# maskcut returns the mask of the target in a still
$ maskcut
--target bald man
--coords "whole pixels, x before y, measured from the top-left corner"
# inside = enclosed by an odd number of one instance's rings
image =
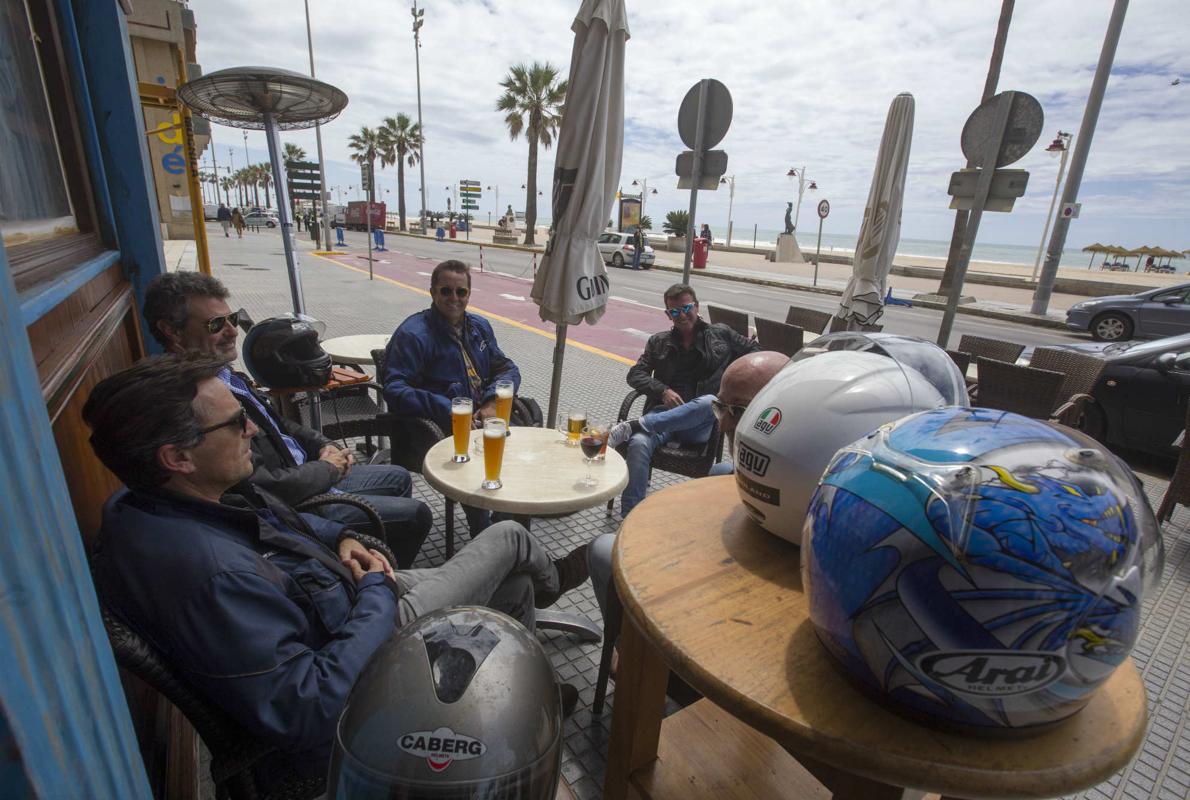
[[[722,375],[719,392],[711,404],[720,426],[729,439],[729,451],[734,452],[733,443],[736,426],[746,407],[768,382],[790,361],[789,357],[775,351],[759,351],[741,356],[729,365]],[[590,545],[587,556],[590,575],[596,598],[602,613],[606,608],[606,593],[611,577],[611,559],[615,538],[615,534],[605,534],[596,538]],[[708,476],[731,474],[734,470],[732,461],[724,461],[712,467]]]

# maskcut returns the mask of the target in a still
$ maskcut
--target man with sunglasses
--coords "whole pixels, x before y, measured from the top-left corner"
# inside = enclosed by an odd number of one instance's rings
[[[192,689],[240,723],[252,735],[277,748],[255,765],[260,782],[288,770],[325,777],[336,725],[349,692],[371,655],[401,627],[431,611],[459,605],[485,605],[511,615],[533,630],[536,611],[586,579],[584,545],[576,559],[552,561],[544,548],[516,522],[498,523],[439,568],[396,571],[369,539],[338,523],[296,511],[275,496],[244,481],[254,471],[250,442],[257,428],[219,375],[225,363],[209,355],[153,356],[98,383],[81,412],[92,431],[90,442],[97,456],[128,488],[107,502],[92,563],[97,587],[109,609],[147,640]],[[564,706],[578,700],[574,687],[562,687]]]
[[[351,451],[340,447],[320,433],[277,414],[268,397],[252,388],[247,377],[231,370],[230,365],[236,358],[237,327],[243,310],[232,312],[227,302],[230,293],[217,278],[193,272],[174,272],[155,277],[147,289],[144,312],[150,331],[169,353],[203,353],[217,357],[226,364],[219,376],[240,402],[258,431],[251,441],[254,467],[250,481],[294,506],[317,494],[340,491],[362,495],[379,513],[386,529],[375,533],[386,541],[404,569],[412,564],[432,526],[432,513],[427,505],[412,498],[412,479],[403,467],[391,465],[355,465]],[[339,504],[319,513],[344,523],[367,524],[367,518],[360,510]]]
[[[437,265],[431,275],[430,290],[432,304],[430,308],[412,315],[402,322],[389,341],[385,357],[383,385],[390,412],[400,416],[432,419],[443,431],[451,431],[451,401],[458,396],[473,400],[473,427],[481,428],[484,420],[496,414],[496,381],[511,380],[515,391],[519,388],[521,377],[517,365],[499,349],[491,324],[484,317],[466,312],[472,284],[469,268],[463,261],[447,260]],[[474,536],[487,526],[490,516],[485,510],[464,506],[470,532]]]
[[[627,442],[628,483],[621,497],[621,514],[626,515],[644,498],[648,488],[652,456],[657,448],[671,442],[702,444],[709,439],[715,420],[710,403],[718,393],[724,370],[740,356],[759,350],[759,345],[722,324],[710,325],[698,317],[699,306],[694,288],[685,284],[674,284],[664,292],[665,313],[672,322],[672,329],[651,336],[638,362],[628,371],[627,382],[632,388],[645,393],[647,413],[642,418],[616,424],[609,435],[609,447],[619,447]]]

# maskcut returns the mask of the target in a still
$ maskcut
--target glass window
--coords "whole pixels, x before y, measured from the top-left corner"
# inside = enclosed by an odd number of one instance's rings
[[[77,230],[47,99],[47,93],[37,51],[40,41],[33,31],[26,2],[20,0],[0,4],[0,156],[0,230],[8,246],[47,238]]]

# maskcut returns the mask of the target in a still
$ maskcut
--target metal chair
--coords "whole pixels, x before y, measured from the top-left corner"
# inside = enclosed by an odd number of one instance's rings
[[[1017,365],[980,356],[977,360],[978,380],[978,406],[1003,410],[1039,419],[1049,419],[1061,397],[1061,389],[1065,376],[1059,372]]]
[[[710,324],[723,324],[745,337],[750,337],[750,333],[747,313],[708,304],[707,307]]]
[[[804,330],[796,326],[759,317],[755,317],[757,338],[762,349],[775,351],[791,357],[804,346]]]
[[[794,325],[815,335],[821,334],[833,318],[831,313],[790,305],[785,320],[786,324]]]
[[[117,664],[150,686],[177,707],[194,728],[211,754],[210,770],[216,797],[222,800],[306,800],[325,793],[326,776],[302,777],[296,762],[276,779],[274,788],[266,795],[257,784],[253,768],[262,758],[276,752],[276,748],[257,738],[227,713],[191,688],[147,639],[114,612],[97,584],[101,615]],[[368,503],[353,495],[317,495],[296,508],[306,510],[332,502],[353,505],[368,514],[376,527],[381,524],[380,517]],[[357,533],[356,538],[367,547],[376,549],[395,564],[395,556],[381,540]]]
[[[1029,365],[1039,369],[1046,369],[1062,373],[1065,377],[1060,392],[1061,403],[1051,414],[1052,421],[1078,428],[1088,404],[1095,403],[1092,393],[1107,364],[1104,360],[1092,355],[1056,348],[1042,348],[1034,349]]]
[[[1186,432],[1190,427],[1190,406],[1188,406],[1186,425],[1180,437],[1179,451],[1176,468],[1156,513],[1157,522],[1163,523],[1169,520],[1178,505],[1190,505],[1190,435]],[[609,626],[609,622],[605,619],[605,630]]]
[[[970,354],[973,359],[988,358],[1012,364],[1020,357],[1025,346],[1006,341],[970,335],[962,335],[957,349],[962,352]]]

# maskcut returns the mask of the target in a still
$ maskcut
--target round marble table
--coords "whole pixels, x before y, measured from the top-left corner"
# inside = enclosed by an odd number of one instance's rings
[[[333,362],[357,365],[370,365],[374,364],[371,354],[371,350],[385,350],[392,334],[365,334],[336,337],[319,342],[324,350],[330,355]]]

